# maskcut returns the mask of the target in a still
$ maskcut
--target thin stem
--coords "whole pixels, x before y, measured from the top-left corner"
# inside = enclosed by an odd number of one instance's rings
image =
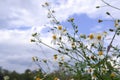
[[[105,1],[103,0],[101,0],[102,2],[111,7],[115,9],[120,10],[120,8],[113,6]]]
[[[59,22],[56,18],[52,13],[50,9],[48,9],[49,12],[52,17],[56,22],[58,25],[58,21]]]
[[[114,35],[113,36],[113,37],[107,49],[107,55],[105,56],[107,56],[109,52],[112,45],[114,39],[117,33],[117,30],[116,30]]]
[[[39,68],[45,73],[47,73],[45,71],[38,62],[35,62],[36,66],[37,64]]]
[[[38,42],[56,51],[59,52],[59,50],[56,49],[46,44],[41,41]],[[71,58],[77,61],[82,62],[80,60],[76,59],[77,58],[70,56],[72,55],[67,54],[64,52],[60,51],[60,52],[60,53],[65,54]]]

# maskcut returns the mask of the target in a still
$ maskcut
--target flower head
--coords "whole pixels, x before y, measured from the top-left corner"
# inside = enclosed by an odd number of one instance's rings
[[[99,59],[104,59],[103,51],[99,51],[98,53]]]
[[[87,46],[91,47],[90,48],[94,45],[96,45],[96,48],[98,46],[102,46],[103,44],[104,38],[106,37],[106,33],[104,32],[102,33],[91,33],[86,40],[89,40],[86,42],[88,42]]]
[[[116,75],[113,71],[110,75],[110,77],[115,77]]]
[[[98,40],[101,40],[102,36],[100,35],[98,35],[96,36]]]
[[[95,69],[88,67],[84,70],[87,72],[87,73],[93,75]]]
[[[61,80],[59,78],[55,77],[54,80]]]
[[[52,37],[53,40],[56,40],[57,38],[58,37],[54,34]]]
[[[58,30],[62,30],[62,26],[60,26],[62,25],[58,26]]]
[[[119,21],[120,20],[115,20],[114,24],[116,28],[120,28]]]
[[[89,39],[93,39],[94,38],[94,34],[90,34],[89,37]]]
[[[75,48],[76,47],[75,42],[72,42],[71,45],[72,48]]]
[[[97,80],[97,79],[96,75],[92,75],[92,80]]]
[[[99,56],[103,55],[103,53],[104,52],[100,51],[98,53]]]
[[[37,80],[41,80],[38,76],[36,79]]]

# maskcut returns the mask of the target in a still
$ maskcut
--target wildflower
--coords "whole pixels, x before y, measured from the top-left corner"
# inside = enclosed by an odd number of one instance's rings
[[[92,75],[92,80],[97,80],[97,79],[96,75]]]
[[[106,36],[107,33],[105,32],[101,33],[94,33],[93,35],[93,33],[89,35],[87,39],[85,40],[89,40],[86,42],[88,42],[86,46],[90,47],[90,48],[94,45],[96,45],[96,48],[98,46],[102,46],[103,45],[103,41]]]
[[[36,79],[37,80],[43,80],[38,77]]]
[[[96,60],[96,57],[93,55],[92,54],[89,58],[93,60]]]
[[[112,78],[116,76],[116,75],[113,71],[110,75],[111,78],[112,76]]]
[[[98,33],[90,34],[89,37],[90,40],[94,39],[95,41],[99,41],[103,40],[103,39],[107,34],[107,32],[102,32],[104,33]]]
[[[90,72],[94,71],[90,68],[89,67],[88,73],[92,73]]]
[[[98,53],[99,57],[99,59],[104,59],[103,51],[99,51]]]
[[[58,30],[62,30],[62,26],[58,26]]]
[[[100,51],[98,53],[99,56],[103,55],[103,53],[104,52]]]
[[[54,58],[56,61],[58,57],[55,53]]]
[[[53,40],[56,40],[57,38],[55,34],[52,36]]]
[[[116,28],[120,28],[119,21],[120,20],[115,20],[114,24]]]
[[[74,42],[71,43],[72,48],[75,48],[76,46]]]
[[[84,70],[87,72],[87,73],[93,75],[95,69],[88,67]]]
[[[92,35],[91,33],[89,36],[89,39],[93,39],[94,37],[93,33]]]
[[[100,40],[101,40],[101,35],[97,35],[97,39]]]
[[[55,77],[54,80],[61,80],[59,78]]]

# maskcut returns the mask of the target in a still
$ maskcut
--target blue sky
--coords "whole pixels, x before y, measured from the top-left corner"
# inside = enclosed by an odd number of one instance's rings
[[[0,42],[0,66],[3,68],[10,70],[15,70],[18,72],[24,72],[24,70],[28,68],[33,69],[37,68],[36,67],[34,63],[32,61],[31,57],[36,56],[40,57],[41,58],[46,58],[52,59],[52,56],[54,52],[50,49],[44,46],[43,45],[42,49],[35,44],[31,43],[30,44],[31,34],[34,32],[40,32],[41,36],[41,37],[46,43],[50,45],[50,43],[51,35],[48,33],[47,32],[51,26],[43,26],[49,22],[49,21],[46,16],[47,16],[47,11],[43,8],[41,6],[43,3],[47,1],[48,0],[0,0],[0,37],[1,35]],[[99,0],[49,0],[50,3],[52,7],[56,12],[55,15],[58,20],[65,26],[69,29],[70,24],[67,21],[68,18],[72,17],[76,18],[75,19],[76,24],[79,26],[79,32],[82,33],[88,34],[94,32],[98,32],[106,30],[108,30],[108,28],[112,28],[114,27],[112,22],[109,22],[111,21],[100,23],[102,24],[97,23],[97,20],[100,19],[110,20],[111,18],[107,15],[105,14],[106,12],[107,11],[111,13],[115,18],[120,18],[120,14],[119,16],[120,11],[115,10],[109,7],[105,7],[98,9],[94,8],[98,5],[105,5]],[[105,0],[116,6],[120,7],[119,2],[120,4],[120,1],[118,0],[115,1]],[[46,50],[46,54],[42,54],[42,51]]]

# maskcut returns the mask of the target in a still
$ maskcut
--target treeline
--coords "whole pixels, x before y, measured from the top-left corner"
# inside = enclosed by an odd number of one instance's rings
[[[0,80],[3,80],[1,79],[6,80],[4,79],[9,80],[35,80],[36,74],[38,72],[32,71],[29,69],[25,70],[25,72],[23,73],[19,73],[15,71],[9,71],[5,69],[0,68]],[[40,72],[39,71],[39,73],[40,73]],[[42,73],[41,72],[41,74],[42,74]]]
[[[70,71],[67,71],[67,73],[65,72],[64,71],[60,69],[47,74],[45,74],[40,70],[36,70],[32,71],[29,69],[25,70],[25,72],[23,73],[19,73],[15,71],[9,71],[5,69],[0,68],[0,80],[41,80],[41,79],[44,80],[59,80],[60,79],[61,80],[75,80],[73,79],[78,80],[90,80],[89,76],[88,78],[89,75],[85,74],[83,77],[82,74],[81,75],[80,70],[78,74],[76,74],[68,73]],[[56,78],[60,78],[58,79]],[[6,79],[5,78],[6,76]],[[81,79],[82,78],[84,79]]]

